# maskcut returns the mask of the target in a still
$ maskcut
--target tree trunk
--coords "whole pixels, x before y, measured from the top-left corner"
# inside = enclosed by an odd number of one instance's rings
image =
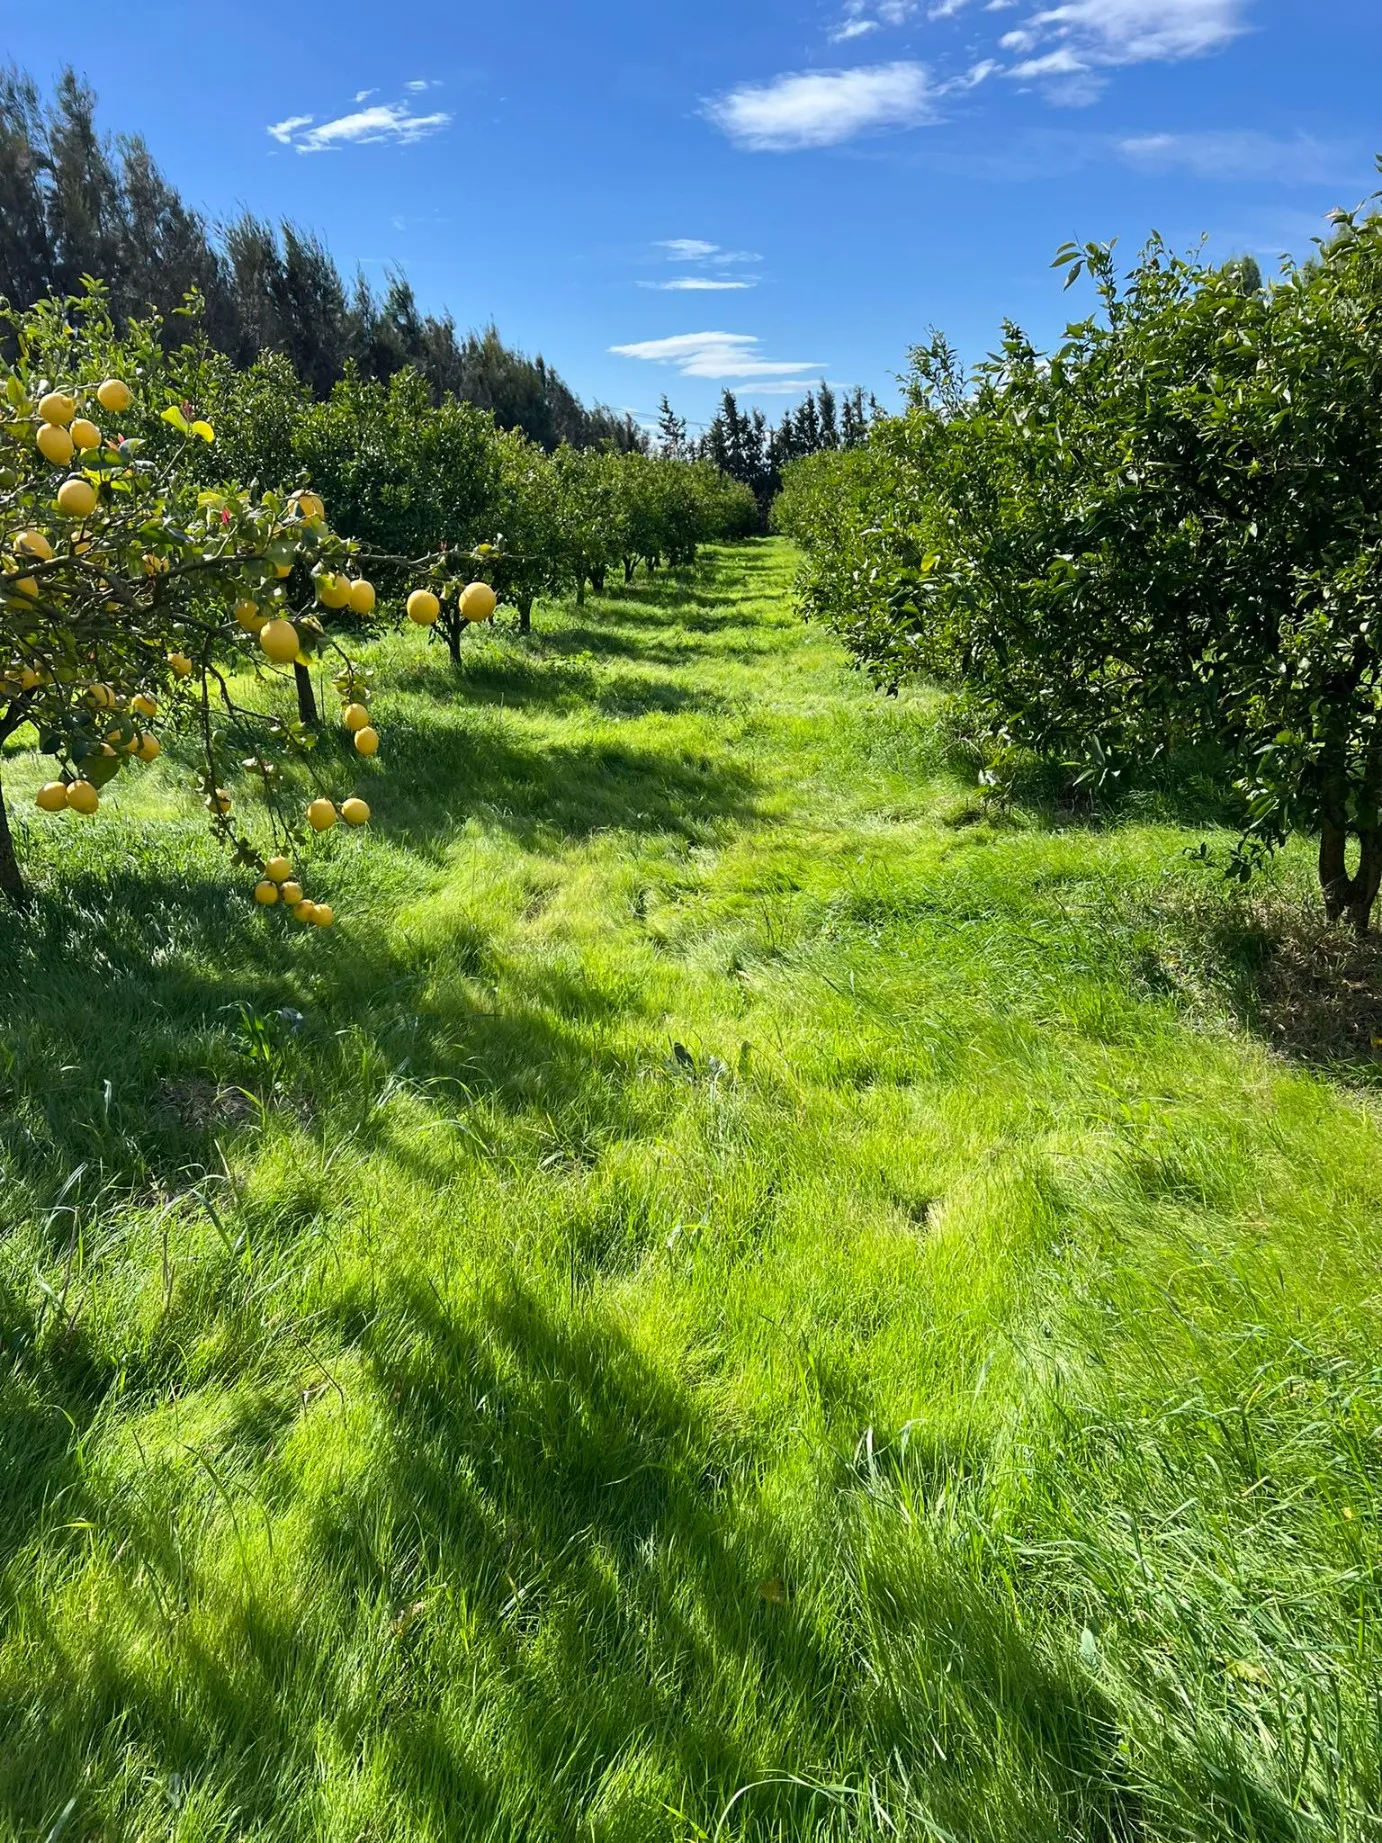
[[[533,599],[531,595],[523,595],[518,598],[519,628],[520,634],[527,634],[531,632],[531,612]]]
[[[636,559],[629,557],[623,558],[624,581],[626,586],[633,582],[636,565]]]
[[[1361,938],[1368,934],[1373,910],[1382,886],[1382,829],[1372,827],[1359,829],[1360,859],[1357,873],[1349,877],[1346,858],[1349,834],[1348,826],[1335,815],[1322,820],[1319,859],[1319,877],[1328,921],[1334,922],[1347,918]]]
[[[458,614],[449,613],[440,624],[448,649],[452,665],[459,668],[462,661],[461,647],[466,624]]]
[[[604,594],[606,578],[606,567],[602,565],[591,571],[591,583],[596,594]]]
[[[0,784],[0,894],[16,905],[24,903],[26,899],[26,891],[15,851],[4,800],[3,787]]]
[[[299,663],[294,662],[294,672],[297,694],[299,720],[306,725],[315,726],[320,722],[310,670]]]
[[[578,607],[584,607],[586,600],[586,580],[583,574],[579,579],[576,596],[576,603]]]

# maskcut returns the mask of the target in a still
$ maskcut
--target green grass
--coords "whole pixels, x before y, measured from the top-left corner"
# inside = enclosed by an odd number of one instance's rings
[[[789,607],[790,553],[770,543],[715,553],[701,575],[538,615],[538,634],[473,643],[461,679],[414,634],[375,649],[385,754],[358,776],[377,825],[324,842],[309,883],[342,917],[330,937],[252,911],[160,768],[113,791],[98,822],[25,828],[37,903],[0,925],[0,1836],[23,1839],[692,1843],[697,1839],[1154,1840],[1382,1838],[1382,1402],[1375,964],[1312,935],[1304,847],[1246,900],[1186,855],[1208,833],[1166,791],[1091,824],[1036,810],[987,815],[951,759],[929,698],[879,699]],[[20,808],[41,764],[19,755],[5,769]]]

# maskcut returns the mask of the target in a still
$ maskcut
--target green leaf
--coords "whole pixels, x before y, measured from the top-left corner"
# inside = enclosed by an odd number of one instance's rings
[[[189,434],[189,425],[180,408],[175,405],[170,405],[161,412],[161,419],[169,424],[179,432],[185,434]]]

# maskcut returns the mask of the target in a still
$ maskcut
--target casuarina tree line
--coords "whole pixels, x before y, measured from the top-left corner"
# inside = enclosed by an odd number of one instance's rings
[[[805,547],[802,598],[886,687],[922,677],[949,687],[997,785],[1035,756],[1063,763],[1076,783],[1106,788],[1133,769],[1192,748],[1215,760],[1240,813],[1241,837],[1231,868],[1242,877],[1297,828],[1315,836],[1326,913],[1367,931],[1382,882],[1382,218],[1373,205],[1338,213],[1314,255],[1263,285],[1252,264],[1214,266],[1151,241],[1125,276],[1107,244],[1070,245],[1057,256],[1068,282],[1092,281],[1098,306],[1046,352],[1010,323],[996,352],[970,371],[940,336],[913,352],[906,413],[873,423],[866,446],[789,465],[776,521]]]

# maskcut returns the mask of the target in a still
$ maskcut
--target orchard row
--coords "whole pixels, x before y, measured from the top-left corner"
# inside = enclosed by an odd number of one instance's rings
[[[638,454],[542,452],[469,405],[431,402],[411,374],[379,387],[348,377],[326,403],[311,404],[272,362],[238,375],[200,344],[167,354],[153,325],[137,325],[118,341],[96,292],[81,302],[47,303],[0,326],[14,361],[0,372],[0,742],[29,725],[55,768],[36,796],[41,814],[93,816],[109,781],[160,755],[159,726],[194,742],[203,806],[260,904],[329,927],[333,910],[308,898],[291,858],[317,832],[368,823],[371,810],[359,791],[325,785],[311,733],[317,722],[312,666],[329,666],[360,773],[382,749],[368,679],[350,650],[357,635],[392,619],[441,633],[457,658],[464,632],[511,604],[525,629],[538,594],[601,587],[610,568],[692,563],[699,545],[751,527],[749,495],[711,467]],[[22,900],[24,884],[0,787],[0,892]]]

